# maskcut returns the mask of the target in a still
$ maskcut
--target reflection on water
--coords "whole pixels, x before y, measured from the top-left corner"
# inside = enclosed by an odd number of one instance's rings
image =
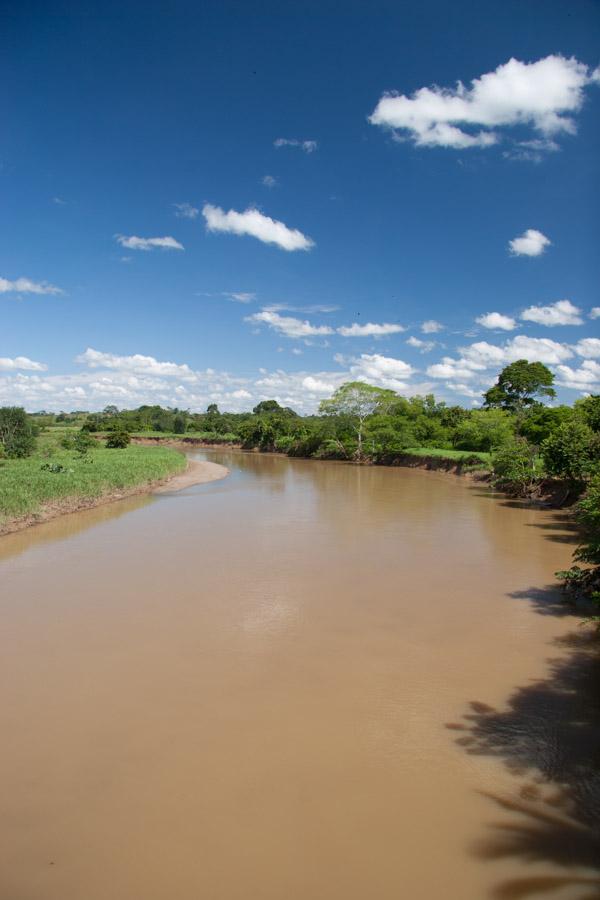
[[[570,558],[569,530],[549,512],[513,507],[444,473],[367,468],[221,451],[203,454],[233,470],[228,479],[153,499],[131,498],[126,517],[114,505],[70,516],[6,539],[0,570],[3,625],[0,641],[1,789],[0,900],[199,900],[314,900],[518,898],[548,891],[561,900],[593,896],[595,789],[589,772],[578,775],[594,743],[596,706],[571,711],[574,680],[567,675],[575,649],[563,644],[569,617],[538,613],[564,608],[542,588]],[[567,838],[546,822],[549,815],[571,822],[582,838],[579,853],[553,852]],[[577,753],[572,750],[578,734],[587,735]]]

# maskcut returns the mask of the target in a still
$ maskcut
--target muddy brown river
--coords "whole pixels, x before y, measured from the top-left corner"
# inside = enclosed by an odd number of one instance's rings
[[[11,900],[471,900],[540,897],[585,900],[600,896],[597,779],[588,761],[598,737],[596,708],[585,692],[598,683],[590,637],[551,588],[554,571],[570,563],[574,536],[561,513],[524,508],[460,478],[417,470],[368,468],[218,451],[194,454],[229,466],[228,479],[157,497],[141,497],[67,517],[0,539],[1,632],[0,643],[0,899]]]

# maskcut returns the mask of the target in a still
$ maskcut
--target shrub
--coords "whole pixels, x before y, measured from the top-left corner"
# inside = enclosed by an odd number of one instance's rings
[[[525,494],[539,478],[542,473],[535,448],[525,438],[518,438],[503,446],[494,454],[492,467],[496,482],[499,485],[511,488],[520,494]]]
[[[115,430],[108,435],[106,442],[106,447],[110,449],[124,449],[131,443],[131,437],[128,431],[122,430]]]
[[[86,455],[88,451],[97,447],[97,442],[90,434],[88,430],[82,427],[81,431],[71,434],[65,435],[61,440],[61,445],[64,449],[76,451],[82,456]]]
[[[545,467],[548,474],[574,482],[584,482],[599,469],[600,440],[586,424],[576,421],[564,423],[548,438],[542,444],[541,451]]]
[[[36,445],[34,430],[24,409],[19,407],[1,407],[0,412],[0,442],[7,457],[12,458],[21,458],[29,456],[33,451]]]

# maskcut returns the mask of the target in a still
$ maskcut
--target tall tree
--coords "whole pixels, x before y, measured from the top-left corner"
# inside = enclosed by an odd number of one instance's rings
[[[485,405],[489,407],[497,407],[513,411],[517,413],[540,402],[540,398],[554,398],[556,393],[552,386],[554,379],[553,373],[541,362],[530,362],[522,358],[507,366],[500,372],[496,385],[488,390],[484,395]]]
[[[342,417],[350,422],[352,430],[356,433],[357,442],[356,459],[363,460],[363,443],[365,423],[366,419],[375,412],[385,412],[392,403],[398,398],[394,391],[380,388],[361,382],[350,382],[341,386],[330,399],[322,401],[319,408],[322,415]]]

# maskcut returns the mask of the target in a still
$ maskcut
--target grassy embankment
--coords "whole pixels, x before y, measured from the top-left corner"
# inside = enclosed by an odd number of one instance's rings
[[[13,521],[26,517],[42,515],[45,506],[59,504],[76,506],[79,500],[84,506],[97,499],[119,492],[127,493],[138,487],[158,481],[184,470],[186,466],[185,456],[173,448],[133,446],[122,449],[107,449],[101,444],[84,455],[60,447],[60,440],[69,430],[56,428],[40,435],[35,453],[26,459],[0,459],[0,531]],[[53,471],[42,466],[53,466]]]

